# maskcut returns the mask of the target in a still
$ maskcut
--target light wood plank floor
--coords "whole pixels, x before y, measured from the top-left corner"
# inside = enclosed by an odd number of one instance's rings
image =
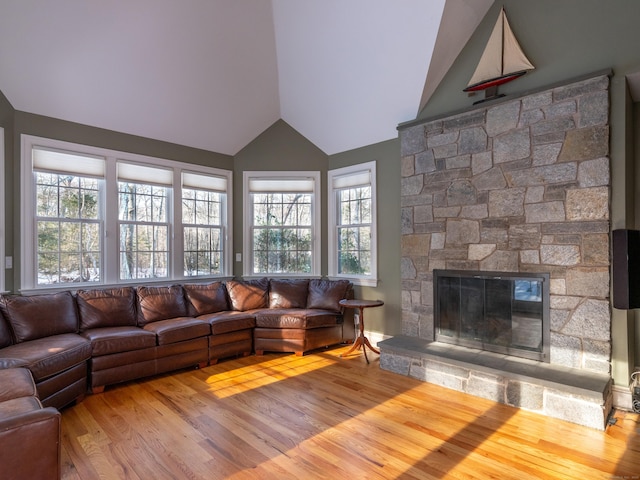
[[[600,432],[491,402],[381,370],[375,353],[369,366],[359,352],[345,358],[338,358],[347,346],[298,357],[286,353],[227,360],[206,368],[175,373],[108,388],[104,393],[88,396],[82,403],[63,410],[62,478],[72,479],[320,479],[640,479],[640,416],[617,411],[617,423]]]

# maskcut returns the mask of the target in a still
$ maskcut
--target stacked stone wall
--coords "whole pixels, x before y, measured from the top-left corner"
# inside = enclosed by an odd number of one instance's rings
[[[406,127],[400,129],[402,164],[402,334],[430,340],[434,338],[433,299],[433,269],[444,269],[522,272],[550,272],[550,290],[551,332],[550,363],[609,374],[611,353],[609,288],[610,252],[609,77],[600,76],[496,104],[481,106],[469,112]]]

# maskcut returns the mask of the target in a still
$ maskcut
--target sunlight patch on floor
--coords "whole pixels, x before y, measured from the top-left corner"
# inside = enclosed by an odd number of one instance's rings
[[[337,357],[316,355],[312,363],[308,358],[297,362],[294,354],[288,354],[275,357],[253,357],[263,359],[258,362],[252,361],[245,366],[228,371],[221,370],[211,375],[205,381],[210,386],[209,393],[218,398],[223,398],[245,392],[249,390],[262,387],[319,369],[325,368],[341,360]],[[209,371],[214,367],[208,367]]]

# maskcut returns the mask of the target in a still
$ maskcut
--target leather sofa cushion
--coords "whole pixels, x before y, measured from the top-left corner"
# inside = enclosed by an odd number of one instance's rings
[[[163,345],[180,342],[200,337],[204,337],[209,335],[211,330],[209,324],[201,320],[189,317],[179,317],[155,322],[145,325],[144,329],[154,333],[157,338],[157,345]]]
[[[25,396],[11,399],[0,403],[0,419],[12,418],[21,415],[25,413],[42,409],[42,405],[36,396]]]
[[[52,336],[17,344],[4,348],[0,352],[0,366],[4,367],[5,359],[9,360],[20,359],[21,366],[28,368],[31,372],[36,383],[46,378],[64,371],[89,359],[91,355],[91,345],[89,341],[77,334],[70,333]]]
[[[232,309],[238,311],[244,311],[268,307],[268,300],[269,278],[261,278],[261,279],[242,281],[235,281],[233,280],[226,282],[226,285]]]
[[[37,394],[35,384],[32,376],[29,370],[25,368],[10,368],[8,369],[0,370],[0,402],[20,397],[33,396]]]
[[[78,332],[79,325],[74,298],[70,292],[66,291],[54,294],[46,294],[31,296],[5,296],[0,303],[0,308],[5,318],[9,321],[15,337],[16,343],[63,334]]]
[[[210,324],[212,334],[217,335],[245,329],[250,329],[255,327],[255,317],[253,313],[249,312],[229,311],[207,314],[196,317]]]
[[[108,327],[89,330],[81,333],[81,335],[89,340],[92,346],[92,357],[96,357],[111,354],[148,348],[156,346],[156,335],[153,333],[138,327]]]
[[[149,323],[179,317],[184,317],[188,315],[183,289],[181,285],[155,287],[151,286],[141,286],[137,288],[139,307],[138,325],[143,326]]]
[[[309,289],[306,307],[310,309],[323,309],[341,313],[342,309],[338,302],[346,297],[350,284],[348,280],[311,279],[309,283]]]
[[[80,320],[80,331],[103,327],[136,326],[137,322],[136,315],[136,294],[134,288],[130,287],[125,287],[121,288],[88,290],[78,290],[76,296]]]
[[[306,329],[329,326],[335,325],[339,323],[337,314],[331,311],[300,309],[269,309],[255,313],[256,321],[256,327],[261,328],[290,329]]]
[[[269,308],[305,308],[307,303],[309,279],[271,279],[269,287]]]
[[[12,344],[13,342],[11,330],[9,325],[2,314],[0,314],[0,348],[3,348]]]
[[[226,288],[222,282],[214,282],[206,284],[184,284],[183,287],[191,308],[189,314],[196,316],[224,311],[229,309],[227,298]]]

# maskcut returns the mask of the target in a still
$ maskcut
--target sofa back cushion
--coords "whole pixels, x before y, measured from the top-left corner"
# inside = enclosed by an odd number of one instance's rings
[[[136,312],[136,295],[134,287],[124,287],[122,288],[88,290],[78,290],[76,296],[80,321],[80,330],[83,331],[94,328],[106,327],[133,326],[137,325]]]
[[[260,279],[245,281],[228,281],[226,284],[227,291],[230,301],[231,309],[238,311],[244,311],[268,307],[268,300],[269,278]]]
[[[269,287],[269,308],[305,308],[307,303],[309,279],[271,279]]]
[[[307,299],[307,308],[314,308],[328,310],[336,312],[342,311],[342,307],[337,303],[341,300],[346,298],[351,284],[348,280],[312,279],[309,283],[309,291]]]
[[[0,303],[0,309],[11,326],[16,342],[22,342],[55,335],[69,333],[77,333],[79,325],[75,302],[71,293],[67,291],[53,294],[46,294],[30,296],[21,296],[17,295],[4,297]]]
[[[12,344],[13,342],[13,338],[10,326],[2,314],[0,314],[0,348],[3,348]]]
[[[172,318],[188,316],[187,308],[182,286],[180,285],[174,285],[170,286],[141,286],[137,287],[138,301],[138,325],[143,326],[149,323]]]
[[[223,283],[217,281],[206,284],[184,284],[183,286],[188,302],[189,314],[197,316],[229,310],[226,289]]]

